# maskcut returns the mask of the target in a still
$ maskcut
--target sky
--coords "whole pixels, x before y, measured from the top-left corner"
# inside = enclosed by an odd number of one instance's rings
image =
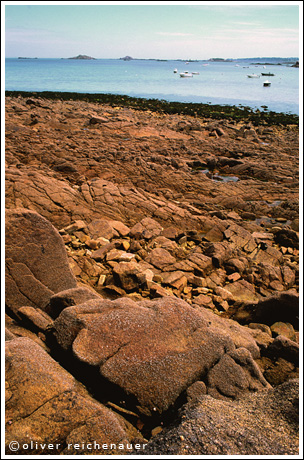
[[[208,59],[216,57],[225,58],[266,57],[299,57],[300,53],[299,18],[302,18],[302,2],[218,2],[139,2],[0,2],[5,11],[5,43],[5,57],[66,58],[84,54],[97,58],[119,58],[128,55],[134,58],[151,59]]]

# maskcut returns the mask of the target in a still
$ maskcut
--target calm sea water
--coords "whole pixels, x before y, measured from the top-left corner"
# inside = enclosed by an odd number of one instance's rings
[[[91,93],[107,93],[125,95],[136,97],[163,99],[168,101],[239,105],[245,105],[256,109],[266,105],[271,111],[299,114],[299,69],[284,65],[271,65],[264,67],[248,61],[226,62],[212,62],[202,61],[189,63],[178,61],[135,60],[127,61],[113,59],[83,60],[59,59],[28,59],[6,58],[5,63],[5,90],[42,91],[61,91]],[[187,71],[200,73],[190,78],[180,78],[179,72]],[[264,76],[257,78],[248,78],[248,74],[259,74],[269,72],[276,74],[272,77]],[[268,80],[272,83],[270,87],[263,87],[264,80]],[[174,69],[178,69],[178,73],[174,73]]]

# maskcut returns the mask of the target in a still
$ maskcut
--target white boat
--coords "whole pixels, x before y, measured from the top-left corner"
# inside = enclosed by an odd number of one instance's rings
[[[179,71],[176,69],[175,68],[173,72],[176,73]]]
[[[199,72],[195,72],[197,71],[193,72],[192,71],[192,75],[199,75]]]
[[[193,77],[193,74],[188,72],[189,71],[185,71],[185,72],[180,73],[180,77],[184,78],[187,77]]]
[[[271,82],[270,82],[267,80],[263,82],[263,86],[266,87],[267,87],[271,86]]]
[[[260,78],[260,76],[256,74],[251,74],[246,76],[249,78]]]

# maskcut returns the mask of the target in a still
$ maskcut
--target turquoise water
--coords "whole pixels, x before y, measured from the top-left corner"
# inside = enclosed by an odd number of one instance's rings
[[[179,61],[134,60],[126,61],[115,59],[81,60],[59,59],[28,59],[6,58],[5,63],[5,90],[40,91],[61,91],[91,93],[107,93],[125,95],[134,97],[155,98],[170,101],[238,105],[260,108],[265,105],[271,111],[299,114],[299,69],[284,65],[271,65],[264,67],[248,61],[226,62],[211,62],[203,61],[186,63]],[[259,74],[267,72],[275,73],[275,77],[263,76],[256,78],[247,78],[248,74]],[[200,72],[191,78],[180,78],[179,73],[186,71],[191,72]],[[263,87],[264,80],[268,80],[272,83],[270,87]],[[258,62],[266,62],[263,57]],[[174,69],[178,69],[178,73],[173,73]]]

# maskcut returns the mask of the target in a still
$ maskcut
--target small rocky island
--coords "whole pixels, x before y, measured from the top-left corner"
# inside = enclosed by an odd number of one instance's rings
[[[96,60],[96,58],[86,55],[81,55],[80,53],[80,55],[73,57],[68,58],[68,59],[81,60]]]
[[[120,60],[129,61],[134,59],[132,57],[127,55],[127,56],[120,58]]]

